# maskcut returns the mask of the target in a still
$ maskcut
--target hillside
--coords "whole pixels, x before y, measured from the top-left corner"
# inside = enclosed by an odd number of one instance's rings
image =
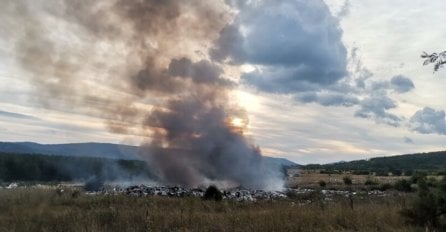
[[[29,154],[35,154],[56,155],[80,157],[93,157],[117,159],[123,159],[127,160],[138,159],[137,153],[138,151],[138,147],[125,145],[102,143],[81,143],[59,144],[43,144],[28,142],[0,142],[0,152],[6,153]]]
[[[103,181],[124,180],[131,180],[136,178],[141,179],[145,179],[153,177],[148,167],[145,162],[137,160],[121,160],[104,158],[84,157],[78,157],[51,155],[39,155],[0,153],[0,182],[25,181],[41,181],[45,182],[60,181],[86,181],[94,179],[99,179]]]
[[[25,154],[33,154],[56,155],[78,157],[89,157],[104,158],[128,160],[136,160],[140,159],[138,155],[139,147],[135,146],[105,143],[81,143],[59,144],[42,144],[27,142],[0,142],[0,152],[6,153]],[[298,164],[283,158],[264,157],[268,165],[287,166],[295,166]]]
[[[98,178],[106,180],[145,178],[152,175],[147,164],[138,157],[139,148],[135,146],[122,145],[105,143],[84,143],[62,144],[53,144],[49,145],[26,142],[11,143],[7,142],[0,142],[0,181],[68,181],[79,180],[83,181]],[[265,157],[265,164],[273,169],[282,170],[282,166],[294,166],[296,164],[286,159],[280,158]]]
[[[439,171],[446,168],[446,151],[438,151],[440,152],[435,152],[412,154],[394,156],[373,158],[366,160],[359,160],[347,162],[341,162],[323,165],[313,164],[303,166],[304,169],[318,169],[329,172],[344,171],[351,171],[365,174],[374,172],[379,175],[385,175],[390,172],[395,175],[399,175],[403,173],[409,174],[416,170],[429,171]]]

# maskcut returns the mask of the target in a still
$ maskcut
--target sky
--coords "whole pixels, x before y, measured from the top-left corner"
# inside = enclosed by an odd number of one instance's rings
[[[195,62],[188,71],[194,74],[215,75],[208,70],[212,67],[237,86],[230,88],[229,98],[243,107],[246,116],[242,118],[245,136],[260,148],[264,155],[287,158],[299,164],[333,162],[368,158],[378,156],[445,150],[446,138],[446,91],[446,69],[435,72],[432,64],[423,67],[422,51],[430,53],[443,51],[446,32],[445,15],[446,1],[358,0],[288,0],[216,1],[208,6],[198,1],[182,6],[181,27],[169,30],[156,24],[152,25],[142,20],[144,29],[134,28],[114,15],[103,18],[100,9],[107,9],[107,4],[89,6],[53,6],[46,1],[29,1],[21,0],[16,3],[5,2],[0,14],[0,141],[30,141],[42,143],[105,142],[137,145],[155,135],[149,129],[138,127],[138,117],[128,113],[133,111],[146,112],[167,96],[156,93],[146,95],[128,87],[120,77],[139,69],[142,62],[136,54],[142,47],[163,52],[149,52],[155,58],[153,67],[163,66],[171,57],[186,56]],[[168,89],[160,80],[152,85]],[[139,72],[135,78],[144,78],[145,72]],[[135,46],[135,38],[145,38]],[[210,80],[196,78],[195,82],[205,82]],[[25,5],[24,14],[16,14]],[[60,11],[60,7],[76,10]],[[219,17],[209,16],[208,10]],[[202,17],[210,17],[204,24]],[[117,27],[101,27],[112,24]],[[179,65],[185,60],[177,60]],[[168,13],[172,10],[162,8]]]

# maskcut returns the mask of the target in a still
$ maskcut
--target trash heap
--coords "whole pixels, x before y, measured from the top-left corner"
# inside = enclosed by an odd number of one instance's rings
[[[342,197],[343,198],[362,198],[369,197],[367,198],[374,197],[385,197],[390,195],[392,193],[378,190],[360,191],[338,190],[324,189],[320,190],[304,188],[298,188],[296,189],[288,189],[287,192],[294,196],[301,196],[301,198],[308,198],[308,196],[314,196],[314,194],[319,195],[325,201],[330,201],[336,198]],[[393,192],[392,195],[398,194],[397,192]]]
[[[136,197],[151,196],[181,197],[203,197],[206,189],[200,188],[186,188],[178,186],[171,187],[165,186],[151,186],[139,185],[137,186],[130,186],[125,188],[117,186],[114,187],[110,186],[104,186],[101,190],[94,192],[89,192],[86,194],[95,195],[116,195],[123,194]],[[288,198],[283,192],[275,191],[254,190],[239,188],[234,188],[236,189],[223,190],[222,193],[223,199],[229,200],[242,201],[271,200],[276,200]]]

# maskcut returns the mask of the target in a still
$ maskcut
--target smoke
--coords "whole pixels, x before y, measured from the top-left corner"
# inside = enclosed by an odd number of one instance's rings
[[[95,115],[103,118],[109,130],[118,133],[143,136],[148,139],[141,147],[141,155],[165,184],[178,184],[186,186],[194,186],[211,182],[228,182],[254,188],[271,189],[282,184],[277,170],[273,170],[265,163],[260,151],[243,133],[247,123],[247,114],[230,95],[238,83],[226,76],[224,64],[213,62],[208,51],[218,39],[221,30],[229,25],[234,17],[234,10],[223,1],[179,0],[92,1],[82,0],[60,1],[56,3],[45,1],[18,0],[5,3],[0,15],[0,30],[21,28],[8,35],[15,45],[14,53],[18,62],[30,75],[30,80],[36,91],[36,101],[45,106],[69,112]],[[242,120],[244,125],[234,124],[233,120]]]

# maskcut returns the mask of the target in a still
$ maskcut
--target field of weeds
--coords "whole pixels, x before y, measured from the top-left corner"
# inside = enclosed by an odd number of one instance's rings
[[[292,187],[301,186],[311,187],[315,187],[319,186],[319,181],[324,181],[327,185],[327,187],[340,188],[346,187],[343,180],[344,177],[349,177],[352,181],[352,185],[356,187],[364,187],[367,180],[370,180],[378,184],[393,184],[400,180],[406,179],[410,179],[410,177],[404,176],[376,176],[364,175],[342,174],[334,174],[312,173],[302,173],[297,177],[289,177],[288,182],[288,186]]]
[[[406,224],[399,211],[407,206],[408,197],[395,197],[356,199],[352,202],[348,199],[341,199],[329,202],[307,199],[291,199],[276,201],[241,202],[231,201],[214,202],[195,198],[145,197],[135,197],[123,195],[102,195],[90,196],[78,191],[71,191],[59,192],[54,190],[32,189],[1,189],[0,194],[0,231],[132,231],[423,231],[423,228],[416,228]]]

